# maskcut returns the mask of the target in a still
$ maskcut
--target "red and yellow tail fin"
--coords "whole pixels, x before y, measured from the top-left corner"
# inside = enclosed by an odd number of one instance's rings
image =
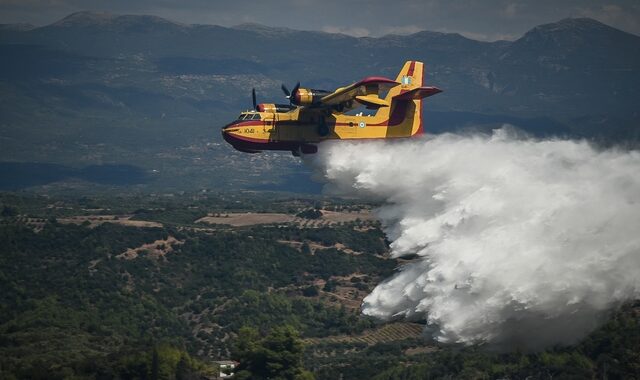
[[[379,110],[375,116],[378,117],[384,117],[388,119],[388,137],[408,137],[423,133],[422,116],[422,99],[442,91],[434,87],[423,87],[424,77],[424,66],[423,62],[415,61],[407,61],[398,75],[395,81],[401,84],[394,87],[386,94],[385,100],[390,106]]]

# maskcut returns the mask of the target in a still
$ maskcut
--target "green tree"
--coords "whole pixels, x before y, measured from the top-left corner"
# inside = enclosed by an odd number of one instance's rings
[[[187,380],[196,379],[200,377],[195,375],[191,367],[189,357],[186,355],[182,355],[176,367],[176,371],[175,378],[177,380]]]
[[[303,296],[308,297],[313,297],[318,296],[319,292],[317,287],[312,285],[309,286],[304,288],[302,292]]]
[[[17,210],[13,207],[5,205],[4,205],[0,214],[3,217],[12,217],[18,215],[18,214]]]
[[[298,333],[291,325],[273,328],[265,337],[261,337],[255,328],[244,327],[240,330],[235,353],[240,362],[235,375],[236,379],[262,379],[285,380],[311,380],[315,377],[302,367],[303,345]]]
[[[159,378],[159,357],[157,348],[154,348],[152,356],[151,373],[150,379],[153,380],[158,380]]]

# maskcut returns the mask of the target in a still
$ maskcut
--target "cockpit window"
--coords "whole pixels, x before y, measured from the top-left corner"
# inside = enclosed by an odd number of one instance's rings
[[[237,118],[237,120],[260,120],[261,118],[259,113],[247,113],[245,114],[240,114]]]

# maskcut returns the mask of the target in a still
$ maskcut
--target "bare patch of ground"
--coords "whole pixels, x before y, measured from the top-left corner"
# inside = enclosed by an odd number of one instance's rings
[[[239,213],[211,214],[195,221],[196,223],[223,224],[234,226],[245,226],[261,224],[280,224],[293,223],[307,227],[318,227],[331,225],[343,222],[366,221],[374,221],[375,217],[370,211],[352,212],[339,212],[322,210],[323,216],[317,219],[307,219],[298,217],[294,215],[281,213]]]
[[[323,291],[321,293],[321,300],[327,304],[336,307],[340,307],[344,306],[347,310],[354,311],[359,311],[363,300],[368,294],[368,292],[360,290],[354,287],[338,285],[335,290],[331,292]]]
[[[301,219],[292,215],[279,213],[230,213],[217,216],[209,215],[195,221],[196,223],[223,224],[235,226],[244,226],[260,224],[281,224],[294,222],[297,219]]]
[[[136,248],[129,248],[124,252],[116,256],[116,258],[130,260],[137,258],[143,253],[146,257],[150,257],[156,259],[164,259],[167,254],[173,251],[173,247],[176,245],[180,245],[184,243],[184,241],[178,240],[173,236],[169,236],[166,240],[157,240],[151,243],[144,244]]]
[[[88,269],[90,273],[91,274],[92,274],[98,271],[97,270],[95,267],[103,260],[101,259],[97,259],[95,260],[91,260],[89,263]]]
[[[312,285],[319,289],[319,295],[314,298],[329,306],[336,307],[344,307],[348,310],[353,311],[359,311],[364,298],[368,295],[371,289],[370,283],[371,279],[368,275],[359,273],[355,273],[345,276],[331,276],[330,280],[334,285],[329,292],[325,287],[327,283],[324,279],[318,278],[305,286]],[[357,278],[357,281],[351,281]]]
[[[343,243],[337,243],[331,246],[327,246],[316,243],[317,242],[308,241],[306,242],[310,249],[311,254],[315,254],[317,250],[321,250],[334,248],[340,251],[345,253],[355,255],[359,255],[363,253],[356,251],[346,247]],[[286,240],[278,240],[279,243],[285,244],[299,251],[302,251],[302,247],[305,243],[305,242]]]
[[[63,224],[77,224],[79,225],[88,222],[90,228],[94,228],[104,223],[111,223],[134,227],[153,228],[159,228],[163,226],[161,223],[149,221],[131,220],[134,215],[86,215],[84,216],[73,216],[65,218],[60,218],[56,221]]]

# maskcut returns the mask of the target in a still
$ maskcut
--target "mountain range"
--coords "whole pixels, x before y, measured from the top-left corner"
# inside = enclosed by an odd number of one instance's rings
[[[370,75],[394,77],[405,60],[414,59],[426,62],[428,83],[445,91],[427,101],[424,118],[426,130],[433,133],[467,130],[485,131],[508,123],[537,136],[556,136],[591,139],[599,143],[636,146],[640,140],[638,101],[640,93],[640,38],[588,18],[566,19],[534,28],[515,41],[479,42],[457,34],[425,31],[409,35],[389,35],[373,38],[245,24],[229,28],[212,25],[186,25],[153,16],[132,16],[80,11],[48,26],[0,25],[0,140],[3,144],[0,160],[6,163],[50,163],[78,168],[90,165],[135,165],[149,172],[147,183],[140,186],[237,188],[268,187],[302,170],[300,164],[285,154],[273,153],[249,156],[236,153],[221,142],[219,129],[241,110],[250,107],[251,87],[257,90],[259,101],[286,101],[279,89],[281,82],[331,90]],[[281,176],[274,180],[272,171],[278,169]]]

